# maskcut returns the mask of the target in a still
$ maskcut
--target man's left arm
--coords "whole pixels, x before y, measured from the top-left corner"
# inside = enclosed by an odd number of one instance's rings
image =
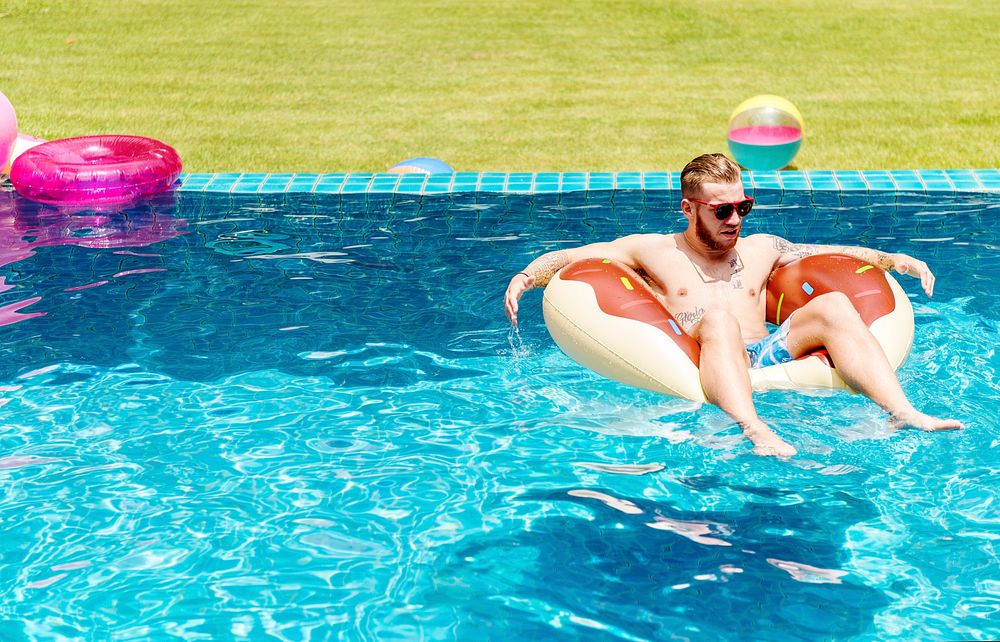
[[[771,238],[774,249],[780,254],[774,267],[779,267],[801,258],[818,254],[843,254],[855,257],[877,266],[886,271],[894,271],[900,274],[907,274],[920,279],[922,287],[928,296],[932,296],[935,281],[935,277],[925,262],[902,253],[889,253],[865,247],[810,244],[795,244],[773,234]]]

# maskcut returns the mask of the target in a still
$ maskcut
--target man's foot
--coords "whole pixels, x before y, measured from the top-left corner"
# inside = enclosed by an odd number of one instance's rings
[[[792,446],[783,440],[771,429],[763,423],[743,426],[743,433],[754,445],[754,454],[762,456],[767,456],[790,457],[797,454],[797,450]]]
[[[964,424],[957,420],[936,418],[919,412],[914,412],[896,415],[890,419],[890,426],[897,429],[906,428],[910,428],[928,431],[934,431],[960,429],[964,429]]]

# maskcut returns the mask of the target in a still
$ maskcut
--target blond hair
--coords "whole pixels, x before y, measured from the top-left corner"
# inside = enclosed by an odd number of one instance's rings
[[[700,155],[688,163],[681,172],[681,192],[682,198],[701,197],[701,185],[706,182],[729,183],[736,183],[741,181],[741,170],[736,164],[723,154],[717,153]]]

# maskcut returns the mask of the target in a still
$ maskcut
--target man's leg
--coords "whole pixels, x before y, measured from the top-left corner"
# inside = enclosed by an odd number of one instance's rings
[[[700,371],[701,383],[708,399],[732,417],[740,426],[745,436],[753,442],[755,453],[761,455],[791,456],[797,453],[794,447],[785,442],[758,417],[752,398],[752,389],[748,371],[749,364],[739,324],[735,317],[725,312],[708,312],[692,330],[692,336],[701,344]]]
[[[956,420],[935,418],[917,411],[906,397],[878,341],[866,326],[846,295],[836,292],[819,296],[796,311],[788,332],[788,349],[794,359],[824,346],[828,351],[840,375],[851,388],[866,395],[891,415],[895,427],[912,427],[924,430],[937,430],[963,428],[962,424]]]

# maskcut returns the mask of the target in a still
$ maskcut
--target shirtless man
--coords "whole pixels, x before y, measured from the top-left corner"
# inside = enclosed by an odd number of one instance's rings
[[[680,324],[701,346],[700,377],[707,398],[731,416],[739,425],[758,455],[792,456],[797,452],[756,415],[748,369],[786,362],[825,346],[846,384],[864,394],[890,414],[890,425],[931,431],[962,428],[960,421],[932,417],[916,410],[905,395],[880,345],[844,294],[830,293],[816,297],[784,321],[770,336],[765,326],[766,284],[773,269],[812,254],[839,253],[854,256],[884,269],[918,277],[928,297],[933,294],[934,276],[924,262],[903,254],[889,254],[866,248],[791,243],[782,238],[764,233],[741,238],[742,219],[751,211],[754,202],[744,194],[739,167],[722,154],[706,154],[691,161],[681,173],[682,212],[688,222],[686,231],[674,234],[634,234],[610,242],[545,253],[512,277],[505,295],[505,310],[513,326],[517,325],[518,300],[526,290],[544,286],[559,269],[576,260],[593,257],[616,259],[644,273],[654,291]]]

